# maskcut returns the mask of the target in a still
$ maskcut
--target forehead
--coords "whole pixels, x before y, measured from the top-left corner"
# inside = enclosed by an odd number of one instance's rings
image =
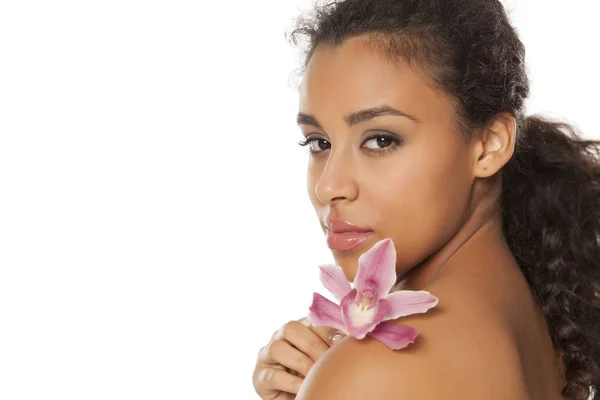
[[[343,113],[350,112],[384,103],[397,106],[423,120],[439,115],[441,110],[449,111],[450,102],[438,93],[428,82],[428,78],[419,71],[415,71],[402,59],[392,62],[376,53],[366,40],[358,38],[351,38],[335,49],[326,45],[318,45],[306,69],[300,91],[300,111],[312,114]]]

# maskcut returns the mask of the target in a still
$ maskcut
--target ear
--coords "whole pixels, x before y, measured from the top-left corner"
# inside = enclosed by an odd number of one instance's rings
[[[497,116],[491,121],[487,125],[479,134],[473,143],[474,157],[474,176],[483,178],[491,176],[498,172],[510,159],[514,153],[516,129],[516,120],[512,114],[508,113],[502,113]]]

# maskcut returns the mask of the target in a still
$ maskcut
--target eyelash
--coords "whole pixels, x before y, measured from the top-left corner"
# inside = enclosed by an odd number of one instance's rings
[[[364,140],[363,145],[372,139],[383,138],[393,141],[391,145],[380,150],[367,149],[369,152],[378,156],[388,152],[397,150],[402,144],[402,140],[394,135],[378,133],[370,136]],[[301,146],[306,146],[315,141],[322,140],[327,141],[321,138],[315,137],[307,137],[297,142]],[[308,153],[312,155],[320,153],[325,150],[314,151],[309,147]]]

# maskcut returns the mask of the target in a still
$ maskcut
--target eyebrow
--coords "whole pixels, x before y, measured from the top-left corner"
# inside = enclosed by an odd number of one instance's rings
[[[382,105],[376,107],[365,109],[348,114],[344,118],[346,124],[350,127],[367,121],[380,116],[387,115],[402,116],[410,119],[415,122],[421,122],[419,119],[409,114],[394,108],[388,105]],[[321,125],[314,116],[300,112],[297,116],[297,125],[311,125],[321,129],[323,129]]]

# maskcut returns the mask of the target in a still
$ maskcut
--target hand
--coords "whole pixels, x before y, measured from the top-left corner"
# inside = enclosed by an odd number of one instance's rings
[[[262,400],[294,400],[305,377],[316,361],[344,334],[336,329],[328,327],[316,327],[312,325],[307,317],[298,320],[288,322],[272,335],[270,342],[259,351],[253,377],[253,384],[256,391]]]

